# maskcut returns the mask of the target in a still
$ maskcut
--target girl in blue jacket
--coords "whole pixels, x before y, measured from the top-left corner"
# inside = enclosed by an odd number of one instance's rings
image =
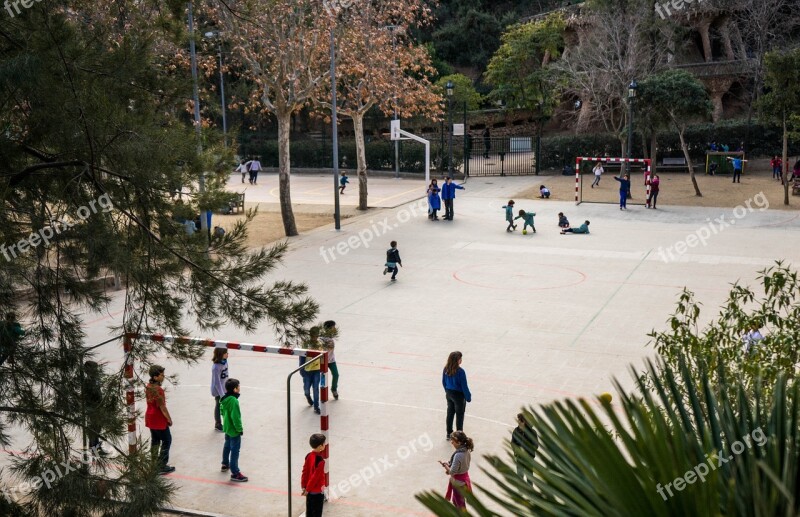
[[[454,416],[456,421],[456,431],[463,431],[464,414],[466,407],[466,403],[471,402],[471,395],[467,383],[466,373],[460,366],[462,359],[462,353],[458,351],[454,351],[449,356],[442,375],[442,383],[446,393],[447,407],[446,425],[447,431],[447,440],[449,440],[453,431],[453,422]]]

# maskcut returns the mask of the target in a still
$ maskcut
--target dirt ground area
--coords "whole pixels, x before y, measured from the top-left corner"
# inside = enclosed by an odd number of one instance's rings
[[[248,227],[248,246],[254,248],[264,246],[285,239],[285,234],[280,211],[280,206],[276,204],[256,203],[249,203],[245,202],[245,209],[258,208],[258,213]],[[297,229],[302,234],[314,229],[334,223],[333,206],[298,204],[293,207]],[[244,214],[225,215],[213,214],[212,225],[220,225],[227,230],[233,227],[237,221],[244,219]],[[342,221],[359,213],[354,207],[341,207],[341,217]]]
[[[768,201],[770,209],[793,210],[800,210],[800,196],[792,196],[790,191],[789,206],[783,204],[784,194],[781,182],[771,178],[768,160],[758,160],[751,163],[742,176],[741,183],[733,184],[731,175],[706,176],[702,168],[696,176],[702,197],[696,196],[688,173],[657,173],[661,181],[657,206],[727,207],[734,208],[762,192]],[[583,197],[584,201],[618,203],[618,183],[613,179],[614,173],[606,172],[602,177],[599,188],[590,188],[594,175],[588,174],[583,177]],[[551,198],[566,201],[575,199],[575,176],[541,176],[540,184],[546,185],[552,191]],[[644,204],[645,198],[645,190],[642,173],[634,170],[632,188],[633,199],[627,203]],[[539,197],[539,185],[521,192],[515,196],[524,199],[534,199]]]

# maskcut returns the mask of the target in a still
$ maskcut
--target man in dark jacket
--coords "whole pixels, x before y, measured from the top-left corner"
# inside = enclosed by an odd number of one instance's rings
[[[530,464],[535,458],[536,451],[539,447],[538,439],[538,435],[535,430],[528,425],[523,413],[518,413],[517,418],[518,426],[512,431],[512,449],[514,453],[517,471],[518,475],[525,481],[526,477],[529,484],[533,484],[533,478]]]
[[[445,205],[445,215],[443,219],[452,221],[454,216],[453,208],[453,204],[455,197],[455,190],[458,189],[465,190],[463,186],[453,183],[451,177],[446,177],[443,185],[441,189],[441,197]]]

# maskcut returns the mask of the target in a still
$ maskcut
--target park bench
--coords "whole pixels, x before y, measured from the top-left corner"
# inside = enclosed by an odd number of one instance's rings
[[[670,171],[679,171],[677,172],[687,171],[688,173],[688,169],[685,157],[664,157],[659,167],[659,171],[669,172]]]
[[[238,213],[239,210],[244,211],[245,201],[245,193],[237,193],[236,196],[237,196],[235,200],[230,202],[230,213]]]

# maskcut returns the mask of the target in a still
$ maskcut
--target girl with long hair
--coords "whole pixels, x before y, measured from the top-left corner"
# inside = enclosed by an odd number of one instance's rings
[[[466,511],[466,503],[464,493],[472,491],[471,481],[468,473],[471,460],[471,453],[474,449],[473,440],[461,431],[457,431],[452,434],[450,441],[455,450],[448,462],[439,462],[444,468],[446,474],[450,476],[446,495],[447,500],[452,501],[455,507]]]
[[[447,438],[449,441],[453,430],[453,420],[456,419],[456,431],[463,431],[464,414],[466,407],[466,403],[471,402],[471,394],[469,390],[465,371],[460,366],[462,359],[462,353],[458,351],[454,351],[449,356],[442,375],[442,383],[446,394],[447,408],[446,422]]]

